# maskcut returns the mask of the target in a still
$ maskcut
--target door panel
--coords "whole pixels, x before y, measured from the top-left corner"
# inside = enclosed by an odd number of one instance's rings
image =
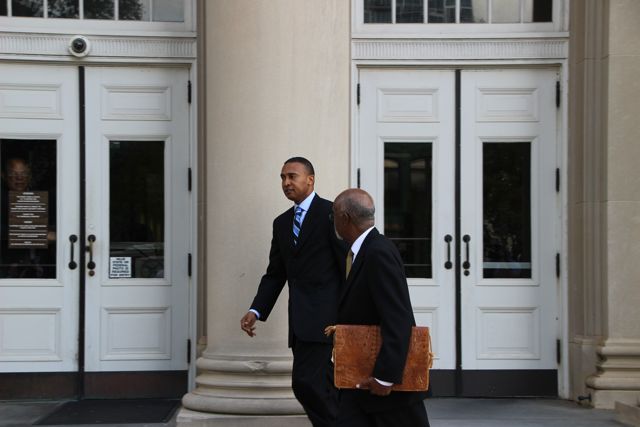
[[[459,381],[458,393],[476,395],[484,393],[476,384],[545,374],[545,384],[554,384],[557,328],[555,261],[558,208],[555,190],[556,146],[555,70],[474,70],[360,69],[361,98],[356,155],[362,188],[370,192],[376,201],[376,224],[398,246],[404,261],[417,323],[431,327],[436,360],[434,372],[456,370]],[[459,101],[460,120],[456,123],[456,97]],[[508,392],[514,388],[498,386]],[[456,141],[456,127],[461,137]],[[457,184],[455,170],[460,170]],[[460,80],[456,90],[456,73]]]
[[[454,74],[449,71],[425,71],[403,70],[399,79],[397,71],[362,70],[361,75],[361,97],[369,101],[362,103],[359,130],[362,143],[357,149],[363,188],[371,193],[376,203],[376,223],[378,228],[398,245],[405,263],[412,302],[417,324],[431,327],[432,343],[436,357],[434,363],[434,369],[455,369],[455,288],[452,264],[447,264],[455,250],[454,243],[444,239],[454,233],[454,125]]]
[[[78,236],[78,174],[77,163],[78,143],[77,70],[69,67],[50,67],[46,73],[34,66],[1,64],[0,69],[0,162],[2,173],[0,210],[0,372],[65,372],[77,370],[78,305],[79,285],[77,270],[70,267],[71,247],[69,236]],[[77,263],[78,243],[75,243],[75,259]]]
[[[462,329],[463,369],[555,369],[557,364],[555,356],[557,331],[555,259],[555,227],[557,211],[555,188],[556,148],[555,72],[551,70],[464,71],[461,88],[462,98],[461,180],[462,184],[461,211],[461,233],[469,237],[471,264],[468,275],[462,274],[462,324],[469,326]],[[472,188],[471,193],[465,194],[465,188]]]
[[[87,174],[87,236],[95,236],[93,247],[94,268],[88,268],[86,279],[87,306],[93,309],[86,312],[86,371],[142,371],[187,369],[186,351],[188,335],[188,283],[187,261],[189,234],[187,176],[189,144],[186,90],[189,73],[182,69],[126,69],[92,68],[87,70],[87,126],[86,163],[94,166]]]

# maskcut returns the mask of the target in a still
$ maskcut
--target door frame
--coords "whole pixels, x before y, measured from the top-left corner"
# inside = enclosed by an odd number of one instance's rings
[[[388,59],[384,60],[352,60],[350,102],[351,110],[350,175],[349,179],[351,187],[360,187],[360,174],[358,164],[360,145],[360,94],[359,79],[360,71],[366,69],[404,70],[421,69],[444,70],[454,70],[529,69],[541,68],[557,70],[560,86],[557,94],[559,103],[556,128],[556,160],[559,170],[559,181],[560,187],[558,220],[555,227],[556,244],[560,253],[560,269],[557,305],[559,348],[560,361],[557,368],[558,396],[562,398],[569,398],[569,349],[568,300],[568,220],[567,211],[568,204],[566,183],[568,179],[568,110],[567,106],[568,92],[568,61],[566,60],[474,61],[462,60],[440,61],[420,60],[404,61]]]

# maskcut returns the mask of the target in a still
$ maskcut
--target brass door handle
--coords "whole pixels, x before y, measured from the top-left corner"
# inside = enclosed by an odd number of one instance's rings
[[[96,264],[93,260],[93,245],[96,240],[96,236],[92,234],[87,237],[87,239],[89,243],[87,247],[87,251],[89,254],[89,260],[87,264],[87,268],[91,271],[89,271],[89,275],[93,276],[94,272],[93,273],[94,268],[95,270]]]

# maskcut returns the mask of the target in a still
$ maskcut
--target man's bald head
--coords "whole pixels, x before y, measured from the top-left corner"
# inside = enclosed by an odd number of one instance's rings
[[[337,206],[339,210],[348,214],[354,224],[365,229],[371,227],[374,223],[375,208],[373,199],[366,191],[354,188],[346,190],[339,194],[334,202]]]

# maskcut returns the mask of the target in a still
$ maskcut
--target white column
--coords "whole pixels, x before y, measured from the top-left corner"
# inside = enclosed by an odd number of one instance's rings
[[[330,200],[348,185],[349,155],[349,94],[350,64],[349,2],[342,0],[217,0],[206,4],[200,42],[205,44],[205,70],[200,79],[206,87],[206,110],[204,122],[206,141],[206,230],[200,237],[206,239],[207,348],[197,362],[196,388],[184,397],[179,422],[206,418],[206,413],[247,414],[301,414],[302,410],[290,389],[291,353],[287,346],[287,312],[288,290],[286,285],[275,309],[266,323],[258,322],[257,336],[251,339],[240,330],[239,321],[249,307],[267,265],[273,219],[291,205],[281,191],[279,173],[284,160],[293,156],[306,156],[316,168],[316,192]]]

